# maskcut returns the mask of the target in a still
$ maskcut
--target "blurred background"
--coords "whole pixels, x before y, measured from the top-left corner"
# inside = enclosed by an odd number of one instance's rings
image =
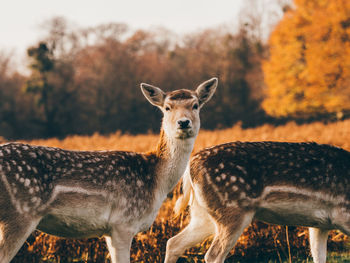
[[[9,139],[25,139],[55,137],[62,138],[72,134],[88,135],[94,133],[108,134],[117,131],[134,134],[159,131],[161,113],[146,102],[139,89],[139,83],[147,82],[166,90],[185,88],[192,89],[205,80],[217,75],[220,82],[215,98],[203,109],[202,118],[203,128],[210,129],[230,127],[239,122],[243,127],[254,127],[265,123],[280,124],[290,120],[308,122],[316,120],[331,121],[347,118],[349,114],[350,76],[350,2],[343,0],[275,0],[199,1],[167,3],[157,0],[141,3],[134,0],[128,4],[117,1],[61,1],[55,4],[37,0],[26,3],[16,0],[2,7],[0,51],[0,136]]]

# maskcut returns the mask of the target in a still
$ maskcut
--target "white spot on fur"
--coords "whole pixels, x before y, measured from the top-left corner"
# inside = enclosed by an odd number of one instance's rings
[[[29,156],[33,158],[37,158],[37,154],[33,152],[31,152],[30,151]]]
[[[125,207],[127,203],[127,199],[125,197],[121,197],[120,200],[120,205],[123,207]]]
[[[30,209],[27,204],[23,204],[22,208],[23,212],[29,212]]]
[[[25,179],[24,182],[24,186],[27,187],[30,185],[30,180],[29,179]]]
[[[237,181],[237,177],[235,176],[231,176],[230,179],[230,181],[234,183],[235,182]]]
[[[143,186],[143,182],[141,180],[137,180],[137,186],[139,187]]]

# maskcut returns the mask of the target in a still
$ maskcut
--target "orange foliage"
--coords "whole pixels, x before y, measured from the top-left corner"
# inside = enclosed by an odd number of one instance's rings
[[[267,97],[262,104],[267,113],[277,116],[308,114],[331,112],[338,112],[350,110],[350,2],[346,0],[295,0],[295,8],[286,12],[282,20],[271,35],[269,42],[271,54],[269,60],[265,61],[263,67],[267,88]]]

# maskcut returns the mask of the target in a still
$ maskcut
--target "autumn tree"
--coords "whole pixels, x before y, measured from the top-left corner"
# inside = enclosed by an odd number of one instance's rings
[[[45,27],[48,33],[38,44],[28,48],[27,53],[30,60],[29,66],[31,73],[27,80],[25,89],[26,95],[30,95],[34,96],[33,104],[36,108],[36,116],[32,118],[32,122],[37,124],[41,129],[40,134],[44,137],[52,137],[56,136],[61,137],[68,134],[76,133],[76,128],[79,124],[79,110],[80,104],[78,100],[77,88],[74,82],[75,68],[73,63],[77,50],[81,50],[81,45],[80,41],[82,37],[78,36],[70,27],[68,23],[64,18],[59,17],[55,17],[45,23]]]
[[[54,57],[54,48],[45,42],[41,42],[37,45],[28,49],[28,55],[31,59],[30,68],[32,72],[27,81],[25,90],[27,94],[32,94],[34,97],[34,104],[37,109],[37,115],[34,121],[42,128],[42,136],[47,137],[60,136],[74,132],[71,128],[75,120],[77,101],[77,91],[74,82],[74,77],[75,71],[71,62],[61,58]]]
[[[266,98],[262,105],[267,113],[276,116],[300,116],[330,113],[339,113],[350,110],[350,2],[346,0],[334,0],[330,1],[320,0],[294,0],[294,7],[287,10],[282,20],[271,35],[269,42],[270,48],[270,57],[263,66],[267,87]]]
[[[25,77],[15,70],[12,62],[13,55],[2,51],[0,54],[0,128],[1,136],[7,138],[11,138],[15,135],[19,137],[25,138],[26,136],[30,137],[38,133],[38,131],[35,126],[31,125],[31,122],[36,113],[34,108],[31,103],[32,98],[29,96],[23,96],[22,89],[25,83]]]
[[[48,76],[49,72],[53,70],[54,65],[54,61],[51,57],[51,53],[47,46],[45,42],[41,42],[37,47],[32,47],[28,49],[28,56],[32,58],[32,62],[30,67],[33,73],[31,77],[27,82],[26,92],[35,94],[37,97],[37,103],[39,107],[43,107],[44,121],[46,128],[46,136],[54,135],[55,127],[54,122],[55,114],[55,110],[51,106],[53,86],[49,84],[48,80]]]

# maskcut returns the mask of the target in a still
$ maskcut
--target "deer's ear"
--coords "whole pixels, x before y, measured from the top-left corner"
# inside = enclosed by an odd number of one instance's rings
[[[206,81],[201,84],[197,87],[196,91],[199,101],[199,105],[201,108],[204,104],[205,103],[210,100],[210,99],[213,95],[215,92],[216,88],[218,84],[218,80],[217,78],[213,78],[211,79]]]
[[[157,106],[162,107],[164,103],[165,95],[165,94],[161,89],[146,83],[141,83],[140,86],[142,91],[144,95],[151,104]]]

